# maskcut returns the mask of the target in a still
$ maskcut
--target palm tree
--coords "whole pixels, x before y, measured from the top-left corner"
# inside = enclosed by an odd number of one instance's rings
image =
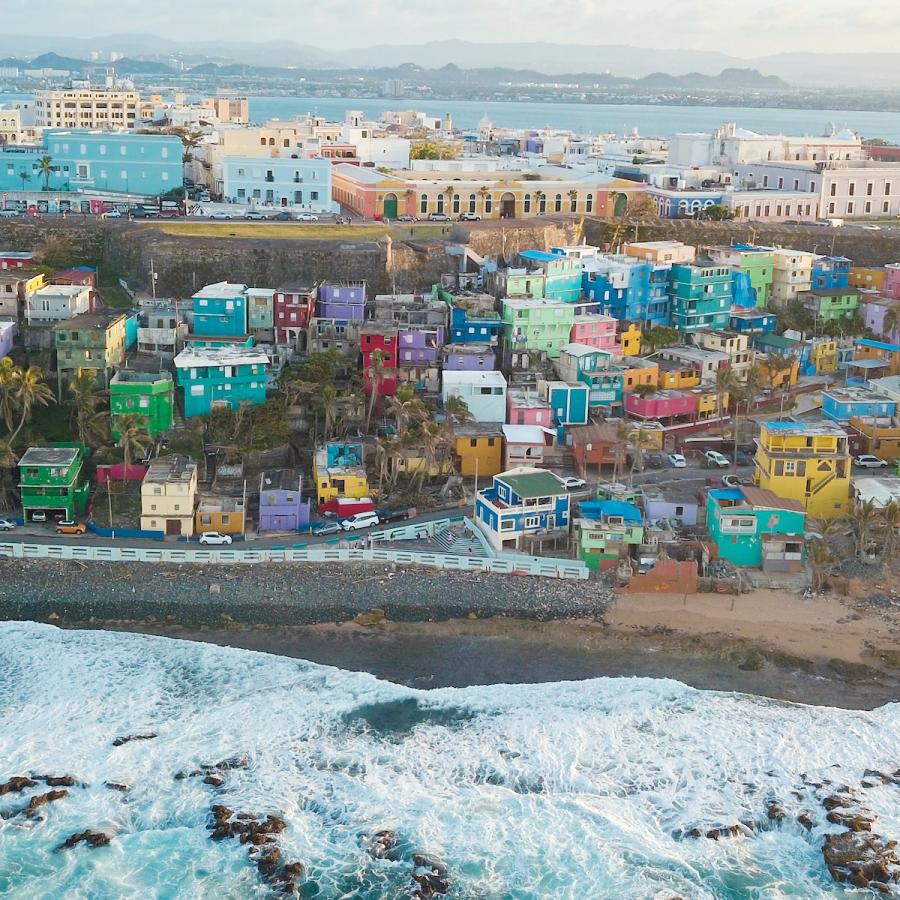
[[[378,492],[380,497],[382,486],[386,481],[391,488],[396,480],[397,471],[393,464],[397,457],[400,443],[394,438],[383,436],[377,439],[375,448],[376,456],[376,464],[378,468]]]
[[[424,404],[415,394],[415,390],[411,384],[407,383],[400,387],[396,395],[388,399],[387,408],[388,413],[394,417],[398,434],[403,434],[409,426],[411,422],[421,417],[424,410]]]
[[[717,369],[715,377],[716,409],[716,415],[719,425],[720,433],[722,429],[722,420],[724,415],[726,399],[730,397],[732,391],[737,384],[737,380],[732,369],[729,367]]]
[[[885,546],[886,556],[888,560],[894,559],[896,549],[898,534],[900,530],[900,503],[896,500],[891,500],[881,509],[880,514],[881,521],[885,531]]]
[[[665,326],[655,326],[642,332],[642,345],[649,348],[652,353],[659,349],[677,344],[681,340],[681,335],[676,329]]]
[[[40,168],[40,174],[44,181],[43,190],[48,191],[50,179],[54,173],[53,160],[49,155],[44,155],[39,159],[38,164]]]
[[[15,430],[9,437],[9,443],[12,445],[26,422],[30,420],[33,408],[37,406],[47,406],[54,398],[53,393],[43,380],[43,372],[39,367],[29,366],[27,370],[21,371],[16,394],[16,404],[20,413],[19,422]]]
[[[479,188],[478,193],[481,199],[482,215],[485,216],[486,214],[486,202],[487,198],[490,194],[490,190],[487,186],[483,186]]]
[[[444,408],[448,430],[451,436],[455,433],[456,426],[473,421],[474,417],[465,401],[460,397],[456,395],[450,395],[445,403]]]
[[[578,192],[575,188],[567,192],[567,195],[570,201],[570,212],[577,212],[577,206]]]
[[[0,440],[0,509],[8,508],[13,492],[13,487],[17,480],[14,475],[14,468],[18,462],[18,458],[7,441]]]
[[[450,185],[445,189],[444,193],[447,199],[446,202],[446,207],[445,211],[447,215],[450,215],[452,211],[452,201],[454,196],[455,190],[455,185]]]
[[[617,442],[615,448],[615,456],[613,466],[613,482],[617,484],[623,463],[625,462],[627,443],[631,428],[630,423],[624,420],[620,420],[616,426],[616,436]]]
[[[26,183],[31,180],[31,175],[27,170],[23,169],[18,173],[18,176],[22,182],[22,189],[24,192]]]
[[[0,419],[10,433],[13,429],[17,410],[17,401],[18,387],[22,372],[21,368],[13,362],[11,357],[7,356],[0,359]]]
[[[381,350],[374,350],[370,356],[370,365],[368,371],[370,387],[370,392],[369,403],[366,421],[366,429],[369,429],[377,400],[378,395],[384,380],[386,372],[385,363],[389,357],[385,351]]]
[[[868,549],[871,538],[871,533],[880,515],[879,510],[872,500],[865,500],[857,506],[851,521],[856,544],[856,556],[861,559]]]
[[[811,588],[816,593],[821,592],[826,583],[827,568],[834,559],[831,547],[824,539],[814,539],[807,542],[807,556],[811,571]]]
[[[418,473],[419,477],[418,490],[422,489],[426,477],[431,477],[431,472],[435,468],[441,447],[446,439],[440,424],[431,419],[420,424],[419,445],[422,451],[423,459]]]
[[[882,328],[884,336],[892,340],[900,329],[900,303],[894,303],[886,312],[883,320],[883,324]]]
[[[117,426],[120,433],[118,445],[123,451],[123,483],[126,479],[128,469],[132,462],[135,454],[145,452],[153,443],[153,439],[147,430],[145,417],[135,413],[126,413],[118,418]]]
[[[634,455],[630,475],[630,479],[636,471],[640,472],[644,472],[644,450],[653,448],[655,433],[647,429],[645,425],[641,422],[631,434],[631,441],[634,451]]]
[[[327,441],[332,437],[337,413],[337,408],[336,404],[337,396],[337,391],[333,384],[325,384],[321,389],[320,395],[324,413],[324,439]]]
[[[80,442],[87,445],[105,438],[110,430],[109,413],[99,408],[103,402],[101,394],[96,390],[96,376],[93,370],[81,370],[70,383],[68,388],[74,399],[73,417],[78,431]]]

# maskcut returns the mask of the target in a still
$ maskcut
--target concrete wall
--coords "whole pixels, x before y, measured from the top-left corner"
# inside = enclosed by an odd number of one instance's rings
[[[637,574],[633,575],[629,583],[621,589],[623,593],[671,593],[675,594],[696,593],[698,584],[698,567],[696,561],[681,561],[670,559],[658,561],[650,571],[643,575]]]

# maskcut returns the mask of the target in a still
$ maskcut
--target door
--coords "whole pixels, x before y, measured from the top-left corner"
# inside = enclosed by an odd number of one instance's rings
[[[182,533],[181,520],[177,519],[173,519],[169,520],[166,520],[166,535],[179,535]]]
[[[383,218],[388,219],[396,219],[398,212],[398,200],[395,194],[388,194],[384,196],[383,211]]]

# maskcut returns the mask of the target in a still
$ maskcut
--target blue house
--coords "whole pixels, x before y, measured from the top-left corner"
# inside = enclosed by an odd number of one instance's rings
[[[521,549],[525,536],[555,532],[568,533],[570,519],[570,500],[569,493],[560,479],[549,471],[525,467],[518,467],[494,476],[490,487],[476,493],[474,516],[476,523],[496,550]]]
[[[226,282],[208,285],[193,295],[193,330],[197,335],[210,336],[242,337],[248,333],[247,286],[242,284],[233,284]]]
[[[503,323],[498,313],[491,309],[484,309],[482,304],[471,310],[464,300],[457,299],[457,304],[450,308],[450,343],[483,343],[496,346]]]
[[[588,420],[589,398],[590,389],[586,383],[570,383],[562,381],[550,381],[539,383],[539,390],[543,399],[550,404],[554,423],[561,426],[581,424],[587,424]]]
[[[733,307],[730,314],[730,327],[734,332],[748,334],[756,334],[771,333],[775,331],[777,324],[777,315],[761,309],[739,308]]]
[[[608,255],[585,261],[582,276],[582,290],[585,298],[596,302],[600,312],[618,319],[660,325],[669,324],[669,302],[668,287],[670,266],[639,260],[633,257]]]
[[[874,391],[860,387],[825,388],[822,393],[822,415],[835,421],[844,422],[856,417],[869,418],[892,418],[896,412],[897,403]]]
[[[852,265],[852,261],[846,257],[838,256],[821,256],[814,258],[812,269],[812,291],[827,290],[847,289],[849,285],[850,272]]]

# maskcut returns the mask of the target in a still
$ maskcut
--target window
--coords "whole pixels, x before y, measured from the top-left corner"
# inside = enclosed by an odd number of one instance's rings
[[[562,195],[556,193],[554,203],[554,212],[561,212],[562,208]]]
[[[427,195],[423,193],[420,198],[420,212],[423,214],[427,214],[428,210],[428,199]]]
[[[882,212],[884,213],[888,213],[889,211],[889,201],[884,201],[882,207]]]
[[[871,213],[872,209],[872,205],[870,201],[865,202],[865,212],[867,213]]]
[[[854,196],[855,194],[855,183],[854,181],[850,181],[848,187],[848,192],[849,196]]]
[[[854,212],[854,204],[851,200],[847,204],[847,214],[851,216]]]
[[[577,212],[577,194],[572,194],[570,198],[570,212]]]
[[[778,180],[778,189],[782,189],[784,185],[784,181],[783,177],[779,177]]]
[[[454,214],[460,214],[460,196],[454,193],[452,201],[452,209]]]
[[[593,209],[593,194],[588,194],[586,198],[586,213],[592,213]]]
[[[468,206],[468,212],[475,214],[477,207],[477,199],[475,193],[469,195]]]
[[[873,182],[867,182],[866,189],[866,195],[871,197],[873,194],[874,185]]]
[[[794,191],[798,191],[800,186],[800,180],[798,179],[794,179],[793,186]]]
[[[891,195],[891,182],[886,180],[884,187],[884,196],[887,197]]]
[[[523,200],[523,213],[531,213],[531,194],[525,194]]]
[[[529,516],[525,517],[524,524],[526,528],[536,528],[540,526],[540,516]]]
[[[493,200],[492,195],[488,194],[484,198],[484,210],[486,215],[492,213],[493,205]]]

